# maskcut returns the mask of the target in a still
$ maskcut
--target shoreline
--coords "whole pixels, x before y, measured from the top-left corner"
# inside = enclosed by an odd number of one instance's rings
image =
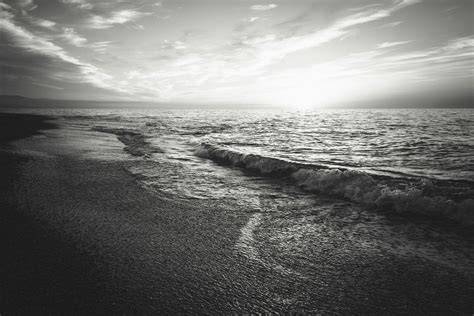
[[[321,240],[314,240],[315,254],[307,266],[295,261],[294,266],[310,277],[288,274],[285,267],[277,271],[236,251],[237,246],[269,261],[289,255],[279,252],[277,245],[268,245],[267,249],[247,248],[248,243],[262,240],[261,227],[270,224],[267,213],[256,213],[248,209],[230,210],[224,202],[188,200],[158,192],[148,192],[126,168],[130,162],[96,160],[76,156],[68,149],[67,155],[38,155],[0,150],[0,167],[4,176],[0,184],[0,207],[6,211],[0,213],[0,226],[3,254],[0,291],[0,311],[15,313],[58,313],[121,314],[192,313],[215,314],[242,313],[393,313],[469,313],[472,308],[470,298],[474,292],[472,271],[464,271],[434,262],[362,244],[352,249],[350,243],[364,241],[364,236],[349,235],[346,239],[330,231],[323,218]],[[42,123],[27,133],[14,135],[37,135]],[[13,121],[17,123],[22,121],[19,115]],[[377,241],[377,234],[368,236]],[[36,119],[48,121],[48,116]]]

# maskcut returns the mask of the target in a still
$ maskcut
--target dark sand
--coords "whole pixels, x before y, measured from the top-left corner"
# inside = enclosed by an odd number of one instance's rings
[[[0,312],[43,313],[53,312],[106,314],[119,313],[147,314],[166,313],[199,313],[214,314],[270,312],[298,312],[360,314],[472,314],[473,275],[428,262],[414,262],[411,258],[382,253],[369,257],[344,249],[344,241],[335,241],[333,246],[313,261],[309,279],[301,279],[277,273],[237,253],[234,248],[241,230],[252,214],[246,210],[228,211],[224,205],[208,202],[179,200],[163,194],[147,192],[124,168],[124,163],[89,160],[59,155],[52,158],[9,152],[0,148],[0,237],[2,254],[0,296]],[[0,115],[2,124],[9,121],[10,127],[2,127],[2,133],[14,131],[1,137],[4,141],[36,134],[38,129],[53,128],[41,117],[22,117]],[[27,131],[17,127],[19,123],[29,126]],[[349,255],[351,260],[341,260]],[[287,297],[295,298],[290,302]]]
[[[15,114],[6,113],[2,113],[0,116],[0,144],[9,142],[18,139],[34,135],[40,134],[40,130],[50,129],[55,127],[55,125],[48,121],[48,117],[37,115]]]

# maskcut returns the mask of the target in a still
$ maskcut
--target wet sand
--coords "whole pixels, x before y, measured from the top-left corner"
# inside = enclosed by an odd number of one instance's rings
[[[2,176],[0,183],[0,232],[2,254],[0,296],[0,311],[17,313],[38,312],[90,313],[94,314],[131,313],[145,314],[168,313],[199,313],[214,314],[272,312],[293,312],[363,314],[472,314],[473,272],[382,251],[368,255],[359,248],[350,246],[351,239],[335,239],[323,245],[316,240],[312,255],[293,263],[295,270],[304,272],[304,277],[272,269],[235,250],[260,225],[262,216],[248,210],[230,210],[223,202],[184,200],[159,192],[151,192],[142,187],[126,169],[127,162],[94,160],[76,157],[70,154],[42,155],[11,151],[13,144],[6,145],[4,141],[0,151],[0,165]],[[37,134],[37,130],[54,127],[40,117],[30,118],[28,132],[18,132],[2,139],[10,141],[20,137]],[[266,256],[270,258],[287,257],[275,246],[269,243]],[[21,116],[6,117],[2,115],[2,121],[10,120],[12,126],[17,126]],[[326,228],[326,237],[331,238],[331,232]]]

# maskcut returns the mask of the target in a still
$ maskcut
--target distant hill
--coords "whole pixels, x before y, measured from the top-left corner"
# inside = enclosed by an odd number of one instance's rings
[[[38,101],[38,99],[34,99],[16,95],[1,95],[0,98],[0,107],[19,106],[27,106],[32,105]]]
[[[111,101],[107,100],[103,101],[79,100],[64,100],[58,99],[36,98],[32,98],[16,95],[0,95],[0,108],[74,108],[78,109],[117,108],[175,108],[186,107],[189,105],[172,103],[147,102],[141,101],[142,102],[130,101]]]
[[[272,106],[264,105],[248,105],[242,104],[238,105],[226,104],[214,104],[196,103],[196,104],[172,102],[119,101],[109,101],[73,100],[67,100],[40,98],[32,98],[16,95],[0,95],[0,108],[65,108],[88,109],[108,108],[111,109],[116,108],[121,109],[136,108],[140,108],[144,109],[148,108],[167,109],[220,109],[224,108],[229,109],[257,109],[272,108]]]

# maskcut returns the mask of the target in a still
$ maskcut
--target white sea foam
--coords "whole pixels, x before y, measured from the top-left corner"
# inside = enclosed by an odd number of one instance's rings
[[[258,261],[261,261],[258,254],[258,250],[254,246],[254,230],[260,225],[262,218],[262,213],[254,213],[248,221],[246,225],[241,229],[241,234],[235,246],[239,252],[240,252],[250,259]]]
[[[322,166],[305,164],[252,154],[246,154],[209,144],[201,144],[194,154],[200,157],[207,158],[224,164],[228,164],[250,170],[259,174],[278,177],[285,177],[294,181],[296,185],[307,191],[342,198],[382,210],[418,214],[434,217],[446,218],[468,226],[474,225],[474,200],[468,197],[473,188],[459,188],[459,190],[466,191],[464,198],[453,199],[448,195],[440,194],[449,190],[439,187],[430,180],[424,178],[407,180],[393,179],[386,177],[371,175],[365,172],[347,169],[329,168]]]

